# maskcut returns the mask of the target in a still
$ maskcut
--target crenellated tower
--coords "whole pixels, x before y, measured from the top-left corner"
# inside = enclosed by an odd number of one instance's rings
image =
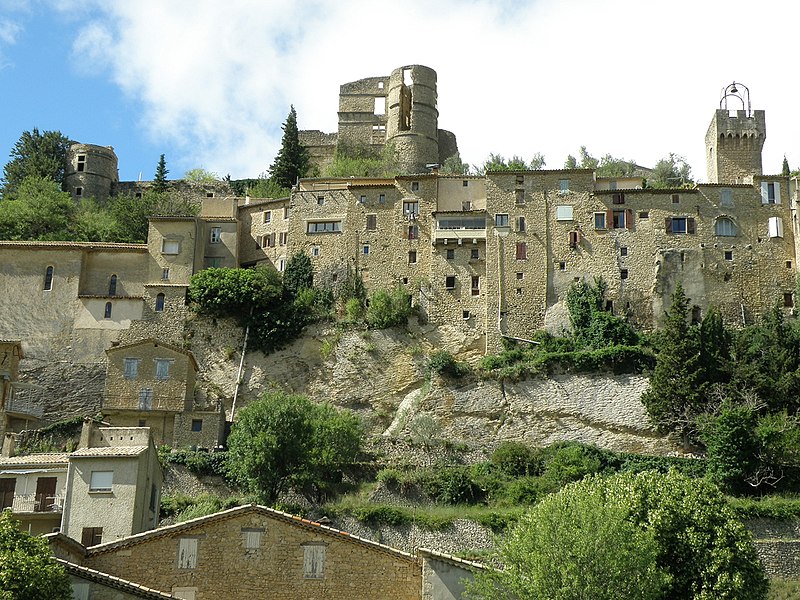
[[[765,114],[763,110],[751,111],[749,89],[741,83],[732,82],[721,91],[720,107],[716,111],[706,134],[707,179],[709,183],[752,183],[754,175],[762,175],[762,149],[766,137]]]

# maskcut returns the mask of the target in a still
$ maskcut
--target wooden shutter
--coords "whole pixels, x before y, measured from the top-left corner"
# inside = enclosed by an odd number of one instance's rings
[[[0,480],[0,512],[3,509],[12,507],[15,489],[16,478],[4,478]]]
[[[625,228],[628,229],[632,229],[633,223],[633,213],[632,209],[626,209],[625,212]]]
[[[694,218],[688,216],[687,221],[687,233],[690,234],[695,234],[696,232],[696,222]]]
[[[613,229],[614,227],[614,222],[613,211],[612,209],[608,209],[606,213],[606,229]]]
[[[569,246],[572,248],[576,248],[580,241],[580,232],[576,230],[569,232]]]
[[[622,193],[614,193],[612,196],[612,203],[615,204],[624,204],[624,194]]]
[[[672,233],[672,218],[670,217],[666,217],[665,220],[665,231],[668,235]]]
[[[256,237],[257,246],[258,248],[262,248],[263,246],[263,237],[265,237],[260,235]]]

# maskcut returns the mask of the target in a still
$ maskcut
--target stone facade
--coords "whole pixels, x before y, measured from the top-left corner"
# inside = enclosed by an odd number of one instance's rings
[[[202,600],[217,598],[240,599],[261,598],[274,600],[301,598],[310,600],[326,598],[420,600],[422,590],[421,569],[415,557],[380,544],[361,539],[328,527],[263,507],[251,505],[236,508],[88,549],[82,561],[83,566],[173,594],[190,593],[181,597]]]
[[[92,197],[102,202],[115,193],[118,182],[118,162],[113,147],[79,143],[71,146],[68,151],[64,183],[65,188],[75,199]]]

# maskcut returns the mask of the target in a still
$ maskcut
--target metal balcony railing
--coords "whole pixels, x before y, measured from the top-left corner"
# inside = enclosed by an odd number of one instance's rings
[[[15,513],[38,513],[42,512],[53,513],[60,513],[63,511],[64,495],[48,496],[32,494],[33,495],[15,495],[13,499],[12,510]]]
[[[10,396],[5,403],[5,412],[23,417],[28,416],[28,417],[41,418],[44,412],[44,403],[38,398],[34,389],[17,383],[12,383]]]

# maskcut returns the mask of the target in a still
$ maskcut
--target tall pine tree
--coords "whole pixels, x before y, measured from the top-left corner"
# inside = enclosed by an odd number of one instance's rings
[[[167,191],[167,175],[170,171],[166,168],[165,155],[161,153],[159,160],[153,181],[152,190],[159,193]]]
[[[309,163],[309,157],[306,148],[300,144],[296,112],[292,104],[288,116],[282,128],[284,130],[281,148],[269,170],[272,179],[283,188],[291,188],[296,182],[298,178],[305,176]]]

